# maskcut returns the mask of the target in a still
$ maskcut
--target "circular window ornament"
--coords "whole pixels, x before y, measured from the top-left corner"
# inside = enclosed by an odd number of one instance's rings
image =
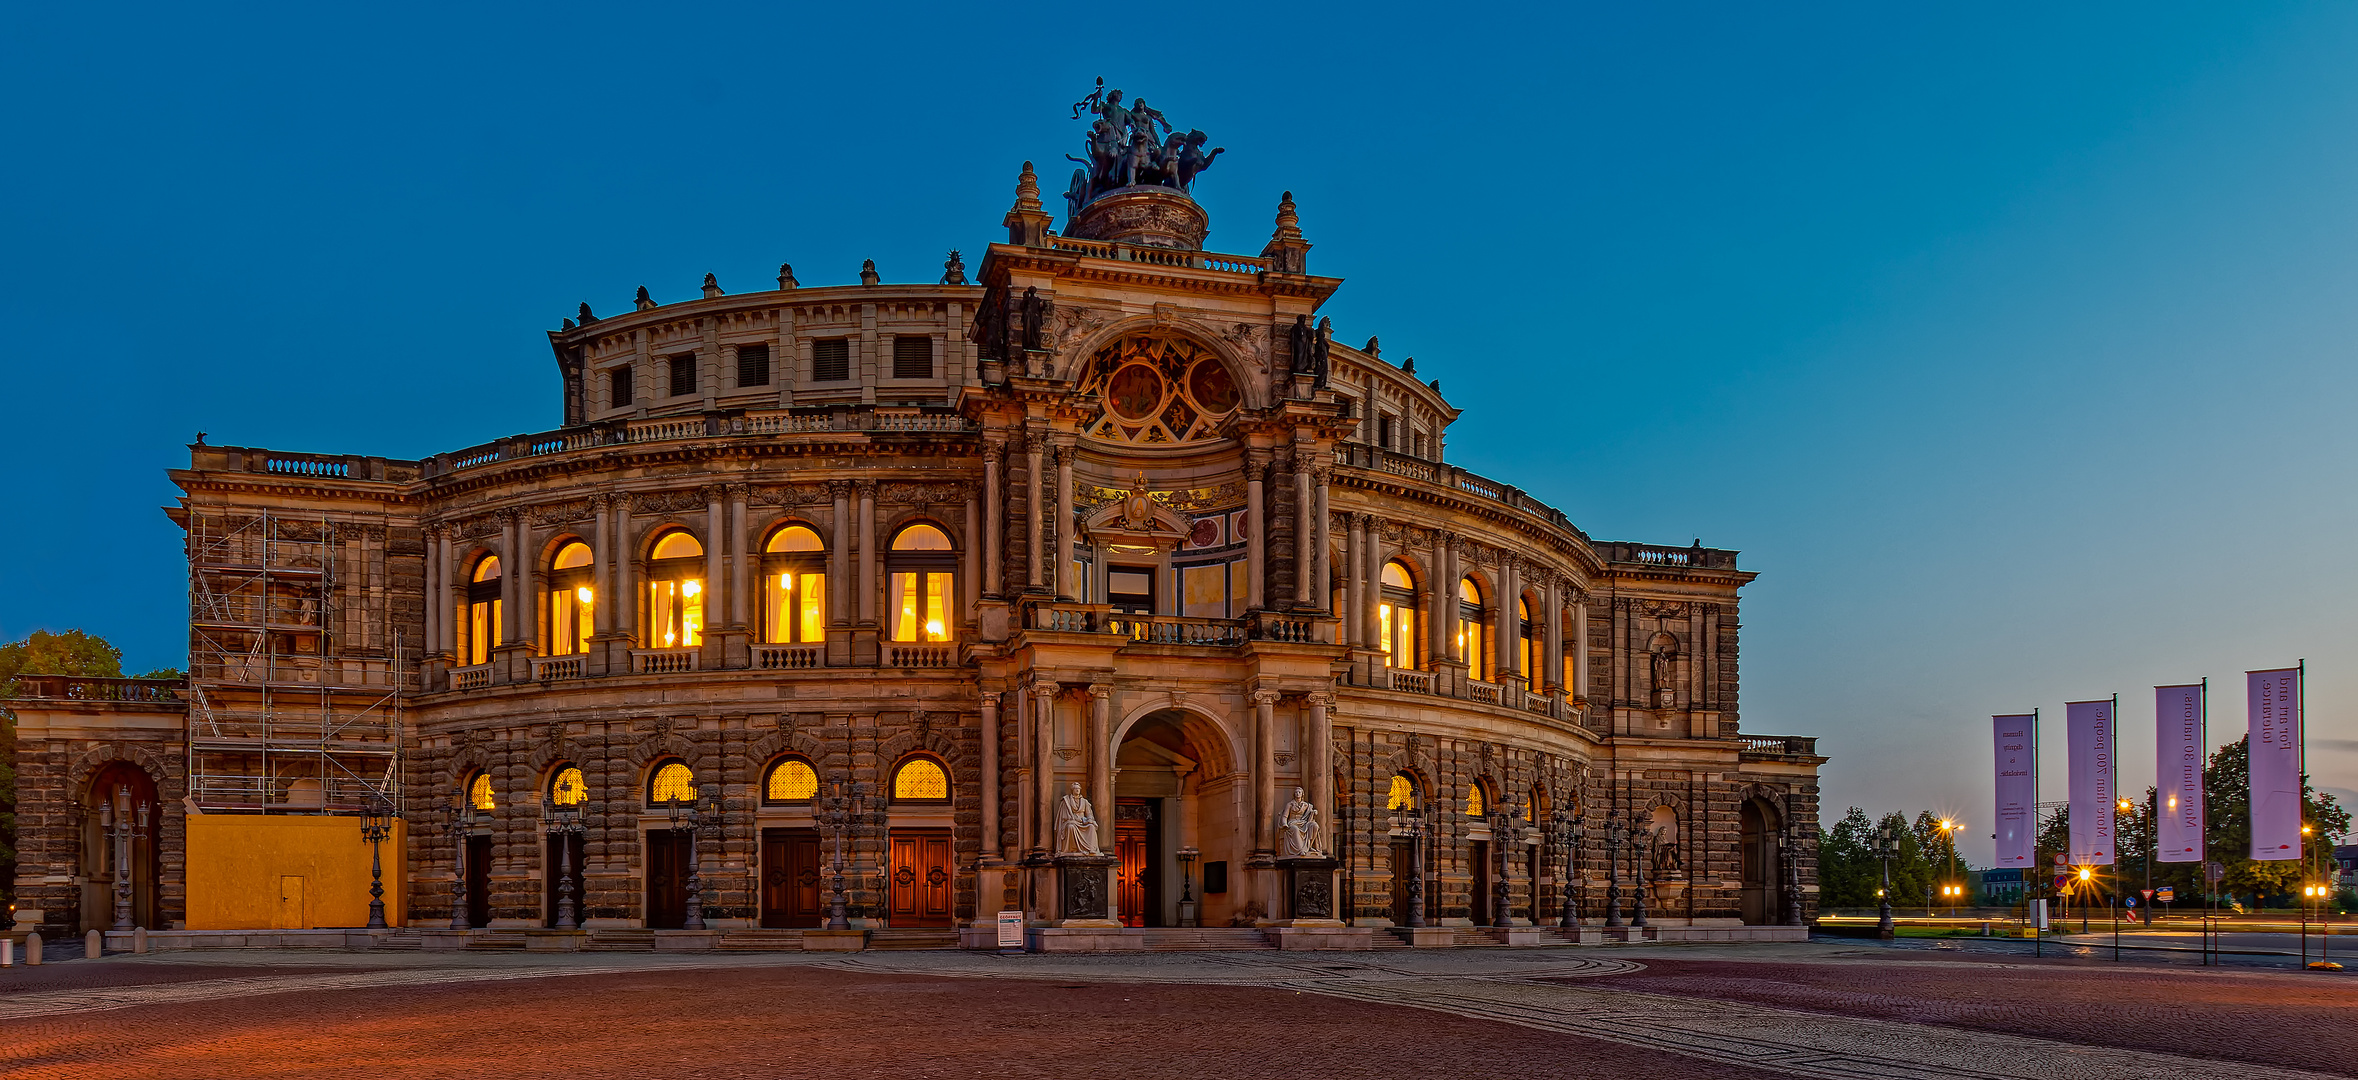
[[[1153,369],[1142,364],[1129,364],[1116,371],[1108,381],[1105,398],[1108,409],[1116,416],[1132,423],[1140,423],[1153,419],[1159,411],[1164,394],[1164,383]]]
[[[1144,333],[1122,339],[1097,350],[1083,370],[1079,390],[1098,394],[1102,411],[1085,429],[1094,438],[1134,444],[1173,444],[1203,441],[1220,437],[1222,427],[1242,404],[1241,388],[1218,354],[1190,339]]]
[[[1190,396],[1200,410],[1217,415],[1233,411],[1238,405],[1240,396],[1235,383],[1221,363],[1213,359],[1206,359],[1196,363],[1190,371],[1187,383]]]

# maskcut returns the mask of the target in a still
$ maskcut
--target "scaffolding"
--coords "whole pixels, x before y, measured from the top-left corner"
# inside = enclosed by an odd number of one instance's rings
[[[379,805],[400,806],[403,691],[408,680],[401,643],[381,603],[346,612],[336,578],[343,545],[334,519],[239,508],[193,507],[187,523],[190,576],[190,709],[187,744],[190,797],[204,811],[314,814],[363,813]]]

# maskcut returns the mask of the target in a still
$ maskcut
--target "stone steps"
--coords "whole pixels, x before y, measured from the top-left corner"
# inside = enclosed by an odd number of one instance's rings
[[[1151,928],[1143,931],[1144,948],[1157,951],[1201,951],[1267,949],[1276,947],[1262,930],[1251,928]]]
[[[958,931],[953,928],[886,928],[869,931],[867,946],[872,950],[955,949],[959,947]]]
[[[527,944],[525,935],[518,933],[506,933],[479,931],[469,935],[465,947],[470,950],[524,950]]]
[[[589,931],[586,939],[581,946],[581,951],[654,951],[654,939],[652,931],[641,929],[602,929]]]
[[[715,944],[716,950],[731,951],[799,951],[802,947],[802,933],[801,929],[755,928],[730,930],[721,934]]]

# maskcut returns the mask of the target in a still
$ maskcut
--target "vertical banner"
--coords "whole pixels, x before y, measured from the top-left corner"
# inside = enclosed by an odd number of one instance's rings
[[[2251,820],[2251,858],[2255,860],[2294,860],[2302,855],[2301,756],[2302,752],[2300,668],[2248,672],[2248,738]]]
[[[2203,769],[2205,762],[2204,686],[2196,685],[2156,687],[2156,859],[2161,862],[2198,862],[2204,859]]]
[[[2035,715],[1993,716],[1996,807],[1996,868],[2033,867],[2036,824],[2035,812],[2037,792]]]
[[[2070,861],[2075,866],[2112,865],[2115,853],[2115,720],[2112,700],[2067,703]]]

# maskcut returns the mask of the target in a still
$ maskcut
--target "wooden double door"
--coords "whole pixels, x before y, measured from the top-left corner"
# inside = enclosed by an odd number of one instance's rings
[[[760,919],[762,927],[805,929],[819,927],[825,920],[827,889],[823,886],[819,836],[815,829],[775,828],[762,830]]]
[[[1117,863],[1116,900],[1119,922],[1128,927],[1161,926],[1160,901],[1159,846],[1156,841],[1158,819],[1156,800],[1124,798],[1117,801],[1115,830]]]
[[[944,928],[952,926],[955,873],[950,832],[945,829],[906,829],[891,832],[890,851],[888,918],[892,927],[929,927]]]
[[[464,882],[467,925],[473,928],[488,927],[491,917],[490,878],[493,838],[486,834],[470,834],[465,839],[465,855]]]
[[[646,927],[682,929],[686,914],[686,881],[689,868],[691,844],[690,833],[685,830],[659,830],[647,832],[646,869]]]

